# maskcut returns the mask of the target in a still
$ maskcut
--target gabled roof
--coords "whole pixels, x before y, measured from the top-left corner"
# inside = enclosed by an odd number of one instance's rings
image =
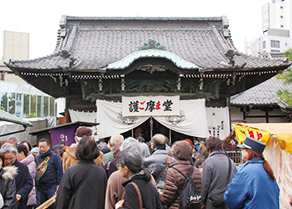
[[[11,122],[22,125],[27,126],[32,126],[32,123],[31,123],[27,121],[25,121],[20,118],[2,110],[0,110],[0,121],[6,121]]]
[[[93,70],[97,71],[105,67],[110,70],[107,66],[111,66],[116,63],[124,59],[131,54],[137,52],[139,48],[150,40],[154,40],[164,46],[167,53],[174,54],[185,61],[201,68],[214,70],[227,69],[284,68],[288,67],[291,63],[281,60],[262,59],[244,55],[237,52],[231,38],[226,17],[194,18],[147,18],[141,17],[133,18],[89,17],[80,17],[64,16],[60,24],[60,28],[55,52],[50,55],[36,59],[23,61],[17,61],[13,60],[5,64],[12,69],[40,71],[54,70],[56,71],[66,69],[70,71],[83,70]],[[232,55],[234,63],[232,66],[229,58],[225,53],[229,50],[235,53]]]
[[[284,84],[284,80],[278,79],[275,76],[271,78],[262,83],[247,90],[241,93],[231,96],[230,101],[231,105],[236,106],[241,106],[256,105],[260,106],[267,105],[279,105],[280,107],[284,107],[284,104],[278,102],[277,91],[280,90],[288,89],[292,89],[292,84]]]

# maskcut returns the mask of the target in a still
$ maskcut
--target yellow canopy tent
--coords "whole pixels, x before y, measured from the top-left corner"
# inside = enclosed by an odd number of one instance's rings
[[[263,142],[267,145],[263,154],[265,158],[268,162],[272,169],[277,182],[280,189],[280,200],[281,208],[291,208],[290,203],[292,200],[292,135],[292,123],[246,123],[244,124],[234,124],[233,127],[234,128],[236,137],[239,143],[243,143],[246,137],[246,136],[250,136]]]
[[[277,139],[279,143],[281,149],[285,150],[287,152],[292,153],[292,123],[246,123],[244,124],[237,124],[231,125],[234,127],[236,136],[240,144],[244,142],[246,136],[250,136],[261,141],[266,144],[271,136]]]

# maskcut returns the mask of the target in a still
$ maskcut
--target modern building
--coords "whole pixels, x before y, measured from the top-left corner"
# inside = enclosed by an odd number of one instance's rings
[[[3,57],[0,61],[0,108],[5,111],[17,116],[21,118],[32,117],[40,117],[55,116],[56,109],[55,100],[54,98],[29,84],[5,66],[3,62],[8,62],[10,59],[23,60],[29,59],[29,34],[20,32],[4,31],[3,36]]]
[[[249,40],[245,42],[245,53],[250,54],[254,56],[266,57],[271,58],[284,58],[283,53],[292,47],[291,37],[292,25],[292,0],[272,0],[271,2],[266,4],[262,6],[262,35],[253,39],[249,39]]]

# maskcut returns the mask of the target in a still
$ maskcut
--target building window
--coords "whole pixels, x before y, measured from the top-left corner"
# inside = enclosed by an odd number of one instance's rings
[[[289,43],[285,42],[285,46],[288,46],[288,44]]]
[[[263,49],[266,48],[266,41],[263,41]]]
[[[280,50],[271,50],[271,52],[280,52]]]
[[[276,48],[280,48],[280,41],[272,40],[271,41],[271,47]]]
[[[3,81],[4,81],[4,74],[2,74],[4,73],[0,74],[0,80]]]
[[[280,9],[283,9],[283,6],[280,6]]]
[[[280,18],[283,18],[283,16],[280,16]]]
[[[284,25],[279,26],[282,28],[284,28]]]

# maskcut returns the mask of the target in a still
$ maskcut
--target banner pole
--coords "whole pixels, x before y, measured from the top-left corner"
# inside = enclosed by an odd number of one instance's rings
[[[171,129],[169,129],[169,139],[170,145],[172,143],[171,136]]]

